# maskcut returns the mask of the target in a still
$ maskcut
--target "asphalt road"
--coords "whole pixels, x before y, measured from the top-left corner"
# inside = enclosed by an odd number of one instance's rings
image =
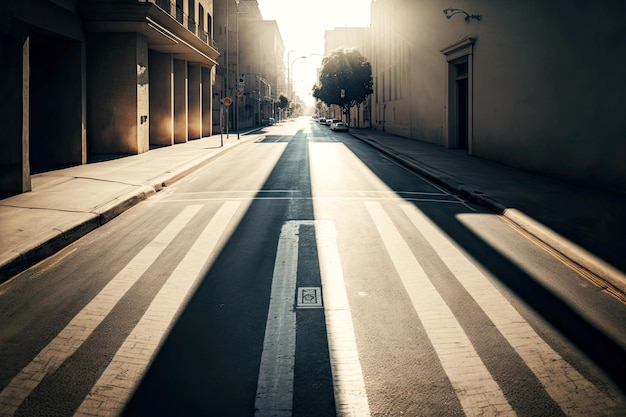
[[[237,147],[0,287],[0,415],[26,416],[60,415],[191,416],[444,416],[469,415],[571,416],[616,416],[625,415],[623,380],[611,370],[624,359],[605,333],[624,332],[626,306],[588,284],[584,278],[494,214],[462,200],[409,171],[351,136],[305,120],[269,128],[264,139]]]

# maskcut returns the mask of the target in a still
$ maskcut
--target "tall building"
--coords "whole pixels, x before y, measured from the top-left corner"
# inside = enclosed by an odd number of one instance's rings
[[[6,195],[30,191],[32,174],[65,166],[82,164],[111,155],[143,153],[155,146],[166,146],[211,134],[211,88],[218,52],[212,39],[213,0],[29,0],[5,0],[0,3],[0,89],[3,99],[0,105],[0,118],[3,128],[0,132],[0,193]]]
[[[375,93],[372,98],[373,128],[446,147],[464,150],[470,154],[522,169],[576,181],[586,182],[626,191],[626,148],[623,98],[626,94],[626,85],[622,69],[626,54],[626,27],[622,21],[626,11],[626,2],[615,0],[596,2],[549,1],[499,2],[472,0],[451,3],[456,9],[439,2],[423,0],[374,0],[371,5],[372,57]]]
[[[284,82],[284,66],[282,57],[284,53],[283,41],[276,22],[263,20],[257,0],[215,0],[214,4],[216,27],[215,40],[221,52],[218,62],[214,98],[214,130],[221,129],[227,131],[259,126],[275,115],[275,104]],[[233,102],[228,106],[223,106],[223,101],[226,96]]]

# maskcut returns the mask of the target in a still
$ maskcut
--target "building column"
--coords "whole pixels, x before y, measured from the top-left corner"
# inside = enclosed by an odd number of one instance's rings
[[[188,86],[187,61],[174,59],[174,143],[183,143],[188,141]]]
[[[29,161],[29,105],[30,39],[0,35],[0,86],[0,123],[2,127],[2,152],[0,152],[0,194],[4,196],[17,194],[31,190],[30,168]]]
[[[88,33],[87,49],[87,71],[88,127],[87,136],[89,153],[139,154],[149,150],[149,95],[148,52],[146,39],[137,33]]]
[[[150,144],[158,146],[170,146],[174,144],[174,61],[172,53],[161,53],[149,50],[149,72],[150,94],[149,102],[150,120]]]
[[[201,68],[200,64],[194,63],[189,63],[188,68],[188,139],[198,139],[202,137],[202,85]]]
[[[212,136],[213,126],[212,127],[213,120],[213,88],[215,67],[211,68],[206,68],[202,68],[202,137]]]

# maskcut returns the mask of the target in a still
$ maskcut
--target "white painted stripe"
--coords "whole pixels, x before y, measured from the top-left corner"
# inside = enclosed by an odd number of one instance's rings
[[[333,380],[337,417],[366,417],[371,415],[355,337],[350,308],[344,284],[344,278],[336,241],[336,232],[334,224],[329,221],[315,221],[315,228],[324,300],[324,309],[326,321],[328,342]]]
[[[422,213],[412,205],[403,205],[402,208],[412,222],[428,240],[430,244],[450,270],[484,311],[497,328],[537,377],[548,393],[568,416],[589,416],[612,415],[617,406],[615,402],[586,379],[550,347],[532,328],[474,264],[461,252],[447,236]]]
[[[92,301],[81,310],[59,334],[17,375],[10,382],[0,394],[0,416],[12,416],[21,404],[39,384],[45,376],[56,371],[61,364],[77,350],[109,313],[121,298],[157,258],[182,229],[200,209],[200,204],[187,207],[124,267],[97,295]]]
[[[380,204],[376,202],[367,202],[366,206],[376,226],[393,263],[404,285],[416,312],[440,360],[441,364],[454,388],[464,411],[468,416],[497,415],[514,416],[514,412],[497,383],[495,382],[453,314],[427,276],[424,270],[399,232]]]
[[[299,230],[300,225],[307,222],[289,221],[283,225],[279,239],[273,275],[269,309],[267,318],[263,350],[261,359],[255,404],[255,417],[288,417],[292,415],[296,333],[296,316],[294,307],[296,286],[298,254]]]
[[[226,229],[240,206],[239,202],[226,202],[215,214],[155,297],[141,319],[127,338],[75,414],[75,416],[114,416],[118,415],[140,380],[179,313],[199,278],[207,261],[217,253],[217,246]]]

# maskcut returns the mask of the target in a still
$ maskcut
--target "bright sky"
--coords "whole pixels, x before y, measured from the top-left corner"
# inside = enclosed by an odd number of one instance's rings
[[[265,20],[276,20],[283,39],[286,54],[290,51],[289,59],[292,63],[292,79],[295,93],[308,105],[312,105],[314,101],[311,95],[311,90],[316,81],[317,70],[321,65],[321,60],[324,50],[324,32],[335,27],[368,27],[370,23],[370,6],[371,0],[258,0],[262,15]],[[287,66],[287,55],[284,60]],[[297,59],[302,56],[309,58]]]

